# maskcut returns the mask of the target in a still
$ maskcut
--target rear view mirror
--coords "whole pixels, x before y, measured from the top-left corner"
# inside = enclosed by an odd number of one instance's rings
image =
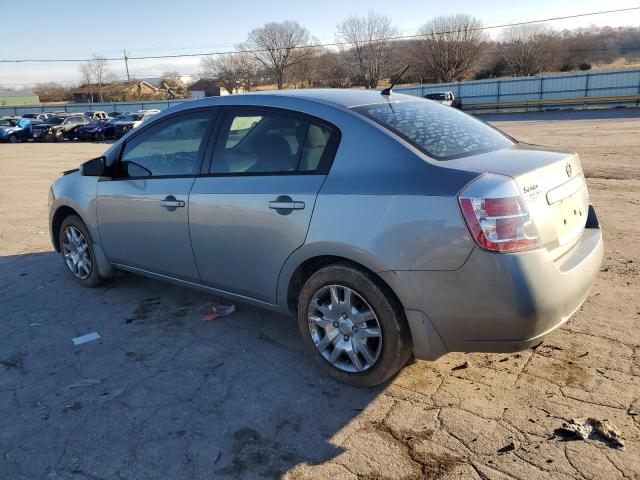
[[[106,167],[106,157],[99,157],[88,161],[84,163],[80,166],[80,171],[81,175],[86,176],[101,176],[105,175]]]

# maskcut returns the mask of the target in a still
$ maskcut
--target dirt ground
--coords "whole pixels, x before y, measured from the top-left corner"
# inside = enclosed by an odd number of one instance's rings
[[[417,362],[404,369],[391,383],[364,391],[340,385],[324,377],[302,353],[293,320],[240,304],[237,313],[216,322],[202,322],[202,310],[216,298],[131,275],[115,279],[101,289],[85,290],[70,282],[50,245],[46,211],[48,186],[60,172],[101,153],[106,145],[77,143],[0,145],[0,365],[0,479],[262,478],[266,477],[347,479],[424,478],[502,479],[577,478],[583,479],[640,478],[640,113],[622,118],[571,114],[490,117],[494,124],[519,140],[578,150],[587,176],[590,194],[603,226],[606,245],[605,261],[591,296],[577,314],[536,349],[514,354],[450,354],[434,362]],[[606,419],[621,431],[625,447],[616,450],[600,440],[566,441],[553,434],[565,421],[580,417]],[[102,339],[74,348],[70,338],[96,330]],[[469,368],[454,369],[466,361]]]

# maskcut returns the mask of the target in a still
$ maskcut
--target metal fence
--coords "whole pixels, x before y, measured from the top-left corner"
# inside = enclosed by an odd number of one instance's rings
[[[20,116],[29,113],[54,112],[62,111],[72,113],[94,111],[117,112],[133,112],[145,109],[156,109],[163,110],[177,104],[182,103],[189,100],[179,100],[142,101],[132,102],[121,102],[87,103],[55,104],[46,104],[23,106],[4,106],[0,107],[0,117],[7,116]]]
[[[525,108],[542,109],[586,105],[633,105],[638,106],[640,94],[640,69],[616,69],[541,75],[525,77],[504,77],[492,79],[434,84],[425,84],[412,87],[399,87],[394,89],[395,92],[419,96],[437,92],[452,91],[461,102],[464,109],[481,111]]]

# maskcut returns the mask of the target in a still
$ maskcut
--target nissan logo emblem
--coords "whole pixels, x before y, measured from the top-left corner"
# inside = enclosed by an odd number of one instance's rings
[[[567,163],[566,168],[566,172],[569,178],[570,176],[571,178],[572,171],[572,167],[570,163]]]

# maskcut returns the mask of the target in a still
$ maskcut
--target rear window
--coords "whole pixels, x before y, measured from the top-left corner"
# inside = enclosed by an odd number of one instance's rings
[[[428,101],[419,100],[394,103],[390,102],[356,107],[353,110],[367,117],[403,138],[431,157],[437,160],[447,160],[507,148],[513,145],[513,141],[495,129],[455,109]]]

